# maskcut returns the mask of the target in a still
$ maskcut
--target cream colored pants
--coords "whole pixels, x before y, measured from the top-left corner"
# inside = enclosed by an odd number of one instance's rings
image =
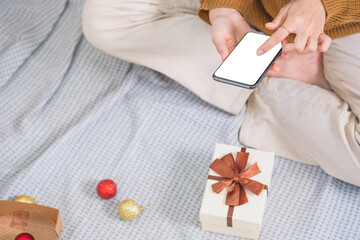
[[[224,110],[234,114],[239,113],[248,99],[248,103],[245,118],[240,130],[240,143],[251,147],[275,152],[277,155],[308,164],[320,165],[325,172],[341,180],[360,186],[360,62],[360,34],[356,34],[334,40],[329,50],[324,55],[324,73],[334,92],[325,90],[316,86],[288,79],[278,78],[265,78],[259,86],[253,91],[216,82],[212,78],[212,73],[222,61],[211,41],[211,27],[202,22],[196,15],[196,11],[199,6],[198,0],[87,0],[83,12],[83,30],[88,41],[98,48],[116,57],[151,68],[168,76],[192,91],[204,100]]]

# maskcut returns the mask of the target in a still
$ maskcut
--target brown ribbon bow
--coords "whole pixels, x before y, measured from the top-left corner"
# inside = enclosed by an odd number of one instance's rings
[[[212,185],[213,192],[220,193],[224,189],[229,186],[227,193],[226,200],[225,204],[229,206],[227,225],[230,227],[232,226],[232,217],[234,206],[238,206],[248,202],[248,201],[244,187],[258,196],[264,189],[268,190],[267,185],[261,183],[251,179],[250,178],[262,172],[260,171],[256,162],[245,170],[248,159],[249,153],[245,152],[247,148],[242,148],[240,153],[239,151],[236,156],[236,161],[234,161],[233,155],[230,153],[226,155],[219,159],[216,159],[209,167],[221,176],[217,176],[209,175],[208,179],[216,180],[220,181]]]

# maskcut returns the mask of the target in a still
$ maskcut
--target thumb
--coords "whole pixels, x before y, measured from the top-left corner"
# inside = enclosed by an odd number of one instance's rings
[[[225,58],[229,55],[229,50],[227,46],[226,40],[222,34],[217,33],[213,33],[212,40],[218,52],[221,56],[221,58],[224,62]]]
[[[224,50],[220,52],[221,58],[223,62],[228,56],[230,52],[226,49],[226,51],[224,48]]]
[[[265,24],[265,27],[270,30],[275,30],[279,28],[284,22],[287,16],[288,12],[288,9],[285,5],[285,7],[281,9],[279,13],[276,17],[272,22],[269,22]]]

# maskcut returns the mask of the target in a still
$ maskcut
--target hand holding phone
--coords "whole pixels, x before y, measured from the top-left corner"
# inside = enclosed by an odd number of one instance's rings
[[[270,37],[261,33],[248,32],[241,40],[225,60],[218,68],[213,75],[214,80],[250,89],[255,88],[260,82],[282,51],[280,43],[264,54],[260,56],[257,55],[257,49]]]

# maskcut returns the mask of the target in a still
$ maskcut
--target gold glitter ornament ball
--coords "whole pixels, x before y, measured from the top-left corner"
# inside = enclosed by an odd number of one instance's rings
[[[137,202],[131,199],[126,199],[119,204],[118,208],[118,212],[121,218],[125,220],[130,221],[136,219],[142,211],[148,208],[152,203],[145,207],[140,206]]]
[[[34,200],[30,197],[26,195],[21,195],[17,197],[13,200],[17,202],[30,203],[34,203]]]

